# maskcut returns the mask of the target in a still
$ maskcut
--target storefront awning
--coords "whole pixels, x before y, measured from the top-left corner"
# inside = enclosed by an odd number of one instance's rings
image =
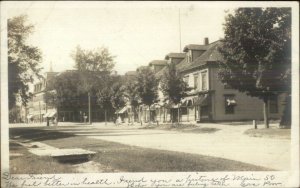
[[[116,114],[122,114],[127,111],[127,106],[124,106],[124,107],[120,109],[120,110],[115,113]]]
[[[194,102],[194,106],[204,106],[208,105],[209,100],[208,102],[208,96],[206,95],[201,96],[195,97]]]
[[[150,106],[150,110],[155,110],[161,107],[162,106],[158,103],[155,103]]]
[[[181,107],[185,107],[192,106],[193,105],[193,101],[195,97],[185,97],[187,98],[183,98],[181,102],[182,103]]]
[[[43,118],[47,118],[50,113],[51,112],[47,112],[47,113],[43,115]]]
[[[48,118],[54,117],[54,116],[56,113],[56,111],[52,111],[48,112],[42,116],[45,118],[50,117]]]
[[[56,113],[57,112],[50,112],[48,115],[48,117],[50,117],[51,118],[52,116],[53,118]]]

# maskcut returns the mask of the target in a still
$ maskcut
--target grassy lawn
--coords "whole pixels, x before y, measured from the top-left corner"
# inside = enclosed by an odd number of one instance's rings
[[[30,173],[34,174],[59,173],[71,173],[76,172],[70,164],[62,164],[50,157],[40,157],[30,153],[27,149],[20,145],[12,142],[11,141],[9,145],[10,155],[10,173],[15,174],[21,174],[26,173],[26,174]]]
[[[144,148],[120,144],[118,143],[95,139],[91,139],[81,136],[77,136],[67,133],[61,134],[60,132],[52,130],[51,131],[38,129],[23,129],[23,131],[14,129],[10,130],[10,136],[18,139],[18,141],[26,140],[30,137],[37,136],[41,142],[59,148],[80,148],[98,152],[91,160],[101,164],[102,168],[102,172],[113,172],[117,171],[124,172],[161,172],[204,171],[254,171],[271,170],[265,168],[231,160],[207,156],[162,150]],[[60,163],[48,157],[39,157],[29,153],[24,147],[15,144],[11,144],[10,149],[10,153],[22,153],[24,156],[14,157],[10,157],[10,167],[12,173],[69,173],[76,172],[76,168],[72,164]]]
[[[200,133],[213,133],[220,130],[220,129],[215,128],[211,128],[203,127],[204,128],[194,125],[196,124],[178,124],[174,123],[173,125],[171,124],[161,124],[157,126],[156,124],[151,124],[145,127],[139,129],[151,129],[168,130],[179,131],[183,132]]]
[[[273,127],[268,128],[270,129],[262,128],[264,129],[250,129],[244,132],[244,134],[248,135],[252,137],[261,137],[274,138],[287,139],[291,139],[291,129],[281,129]]]

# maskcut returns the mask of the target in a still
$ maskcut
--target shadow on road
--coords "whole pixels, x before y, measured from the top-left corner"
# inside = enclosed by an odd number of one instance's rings
[[[16,128],[12,129],[9,129],[9,138],[12,139],[21,139],[31,141],[37,141],[52,140],[70,137],[77,136],[72,133],[66,133],[53,130],[46,130],[38,128]]]

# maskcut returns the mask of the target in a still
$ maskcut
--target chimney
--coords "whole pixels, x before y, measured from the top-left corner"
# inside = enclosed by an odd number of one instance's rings
[[[204,45],[208,45],[209,44],[209,40],[206,36],[206,38],[204,38]]]

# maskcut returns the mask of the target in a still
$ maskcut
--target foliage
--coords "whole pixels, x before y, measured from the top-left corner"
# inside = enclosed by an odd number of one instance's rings
[[[30,35],[33,31],[34,27],[33,25],[27,23],[27,15],[22,15],[8,19],[8,37],[8,82],[9,104],[9,110],[16,104],[16,102],[18,95],[20,96],[23,104],[26,105],[30,96],[28,92],[29,88],[27,83],[32,83],[35,77],[41,78],[39,65],[42,59],[40,50],[36,47],[27,44],[27,40]]]
[[[180,103],[180,102],[183,97],[187,95],[186,92],[190,90],[187,83],[183,81],[182,77],[181,76],[176,69],[176,65],[175,63],[171,63],[167,65],[167,72],[166,70],[162,78],[161,84],[161,88],[164,94],[172,103],[176,104]]]
[[[76,71],[68,71],[60,74],[50,80],[48,80],[45,99],[48,105],[51,105],[57,107],[67,106],[76,108],[77,107],[81,107],[84,103],[84,98],[83,94],[79,89],[78,85],[79,81],[78,72]]]
[[[137,90],[137,84],[136,77],[131,77],[133,78],[125,78],[125,79],[124,83],[123,83],[125,87],[124,90],[124,94],[126,98],[127,98],[129,102],[134,108],[138,106],[139,100],[139,94]]]
[[[270,96],[285,92],[291,93],[291,8],[238,8],[234,13],[227,16],[225,26],[225,38],[223,42],[223,46],[219,49],[224,58],[224,62],[220,63],[219,77],[223,82],[228,84],[233,88],[252,96],[258,97],[264,101],[264,112],[265,126],[269,128],[268,117],[268,109],[267,105]]]
[[[234,88],[246,93],[249,95],[258,97],[266,101],[269,96],[282,92],[290,92],[291,86],[290,80],[291,58],[291,8],[238,8],[234,13],[227,16],[225,26],[225,38],[220,51],[224,58],[224,62],[219,63],[221,68],[219,74],[220,79]]]
[[[97,97],[97,104],[106,111],[109,112],[109,116],[114,113],[114,112],[120,108],[125,106],[126,102],[124,96],[124,88],[122,85],[120,76],[108,75],[107,75],[102,82],[103,84],[101,88],[98,88],[98,91],[96,95]]]
[[[92,93],[96,92],[99,81],[102,79],[102,76],[105,76],[111,73],[115,63],[114,60],[114,56],[112,56],[106,48],[99,48],[95,50],[84,50],[79,46],[78,45],[76,49],[71,55],[75,62],[75,68],[79,71],[80,81],[81,82],[80,87],[84,92],[92,92]]]
[[[158,95],[158,80],[155,76],[154,72],[148,67],[146,68],[140,69],[137,74],[137,91],[142,103],[148,106],[149,106],[155,102],[157,101]]]

